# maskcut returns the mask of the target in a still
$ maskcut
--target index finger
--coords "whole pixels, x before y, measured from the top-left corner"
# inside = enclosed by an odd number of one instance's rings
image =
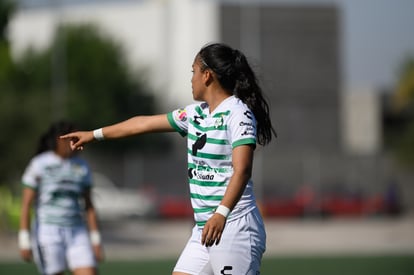
[[[72,133],[68,133],[70,134],[66,134],[58,137],[61,139],[63,139],[72,138],[76,136]]]

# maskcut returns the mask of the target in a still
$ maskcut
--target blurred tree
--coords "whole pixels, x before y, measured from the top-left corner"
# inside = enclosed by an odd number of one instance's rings
[[[15,4],[13,1],[9,0],[0,0],[0,41],[5,41],[7,40],[6,31],[9,20],[15,8]]]
[[[0,62],[0,86],[1,90],[5,90],[9,86],[7,82],[8,82],[9,73],[12,71],[11,67],[12,65],[9,44],[7,37],[7,28],[9,19],[13,12],[15,7],[13,2],[6,0],[0,0]]]
[[[407,60],[403,65],[401,71],[398,84],[397,83],[396,91],[394,97],[394,106],[397,111],[403,111],[412,110],[414,102],[414,57]]]
[[[407,59],[404,63],[400,72],[399,79],[392,100],[391,117],[388,121],[390,122],[387,128],[389,133],[387,133],[389,144],[395,153],[399,161],[403,164],[410,167],[414,166],[414,57]]]
[[[0,184],[3,184],[6,178],[15,171],[14,165],[16,165],[15,158],[15,149],[19,138],[10,140],[10,136],[8,132],[11,128],[19,127],[19,121],[20,113],[16,112],[16,107],[21,106],[15,96],[12,78],[15,70],[10,51],[10,47],[7,35],[7,29],[10,17],[11,17],[15,9],[14,2],[6,0],[0,0],[0,125],[2,134],[0,136],[0,150],[1,154],[0,163]]]
[[[89,24],[84,25],[62,25],[58,27],[52,45],[48,48],[42,51],[27,50],[3,75],[8,74],[9,92],[2,94],[0,106],[0,120],[2,131],[6,135],[0,135],[0,148],[3,156],[0,160],[0,183],[11,177],[20,175],[24,166],[35,150],[39,135],[45,130],[52,121],[62,118],[67,118],[73,121],[82,129],[90,129],[114,123],[139,114],[151,114],[156,111],[155,99],[149,87],[146,83],[144,71],[133,72],[125,59],[124,53],[120,45],[100,31],[96,26]],[[90,147],[96,150],[119,153],[135,151],[145,153],[164,152],[170,148],[168,140],[162,135],[152,135],[121,140],[112,142],[98,143]]]

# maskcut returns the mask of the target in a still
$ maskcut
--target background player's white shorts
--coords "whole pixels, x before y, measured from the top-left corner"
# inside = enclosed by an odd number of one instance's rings
[[[266,236],[262,219],[257,209],[256,209],[246,215],[238,219],[227,222],[219,244],[208,248],[201,245],[201,236],[202,230],[196,226],[193,228],[192,235],[181,255],[173,271],[197,275],[201,274],[206,275],[218,274],[229,275],[255,275],[260,274],[260,267],[262,256],[265,250]]]
[[[35,235],[33,249],[34,258],[39,270],[43,274],[53,274],[64,271],[68,266],[70,270],[83,267],[94,267],[96,264],[95,258],[89,238],[88,230],[83,226],[71,227],[64,227],[53,225],[39,225],[34,235]]]

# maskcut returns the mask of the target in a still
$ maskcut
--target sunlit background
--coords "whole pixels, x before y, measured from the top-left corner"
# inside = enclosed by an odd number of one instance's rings
[[[17,229],[20,198],[20,175],[34,152],[38,137],[52,121],[63,118],[71,119],[82,129],[93,129],[120,121],[134,115],[167,112],[192,102],[190,79],[193,58],[201,47],[210,42],[224,42],[244,52],[255,70],[271,106],[271,115],[278,137],[267,148],[258,148],[255,155],[254,178],[256,195],[268,229],[268,249],[264,258],[289,255],[348,254],[414,255],[414,61],[414,1],[406,0],[279,0],[246,1],[178,0],[31,0],[12,1],[0,0],[0,218],[0,234],[7,244],[0,247],[0,261],[19,261],[13,237]],[[88,145],[83,154],[94,170],[95,200],[107,243],[109,260],[135,260],[153,258],[177,258],[190,232],[192,217],[187,187],[185,140],[177,134],[158,134]]]

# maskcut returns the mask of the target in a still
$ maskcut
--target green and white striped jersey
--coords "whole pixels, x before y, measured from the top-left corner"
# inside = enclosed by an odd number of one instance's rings
[[[255,146],[256,142],[256,122],[253,114],[245,104],[234,95],[224,100],[210,115],[207,103],[192,104],[182,109],[175,110],[167,114],[168,119],[173,128],[183,136],[187,136],[188,166],[188,172],[191,202],[194,212],[195,223],[202,228],[213,214],[222,199],[233,172],[232,159],[232,151],[236,146],[251,144]],[[228,220],[236,219],[252,210],[256,206],[251,179],[249,181],[241,198],[229,216]]]
[[[91,187],[91,174],[88,166],[85,161],[77,157],[63,159],[52,151],[47,151],[36,156],[31,160],[22,177],[22,182],[24,186],[37,190],[37,195],[35,203],[35,213],[37,222],[41,223],[61,225],[62,226],[74,226],[83,223],[83,216],[80,203],[80,199],[85,189]]]

